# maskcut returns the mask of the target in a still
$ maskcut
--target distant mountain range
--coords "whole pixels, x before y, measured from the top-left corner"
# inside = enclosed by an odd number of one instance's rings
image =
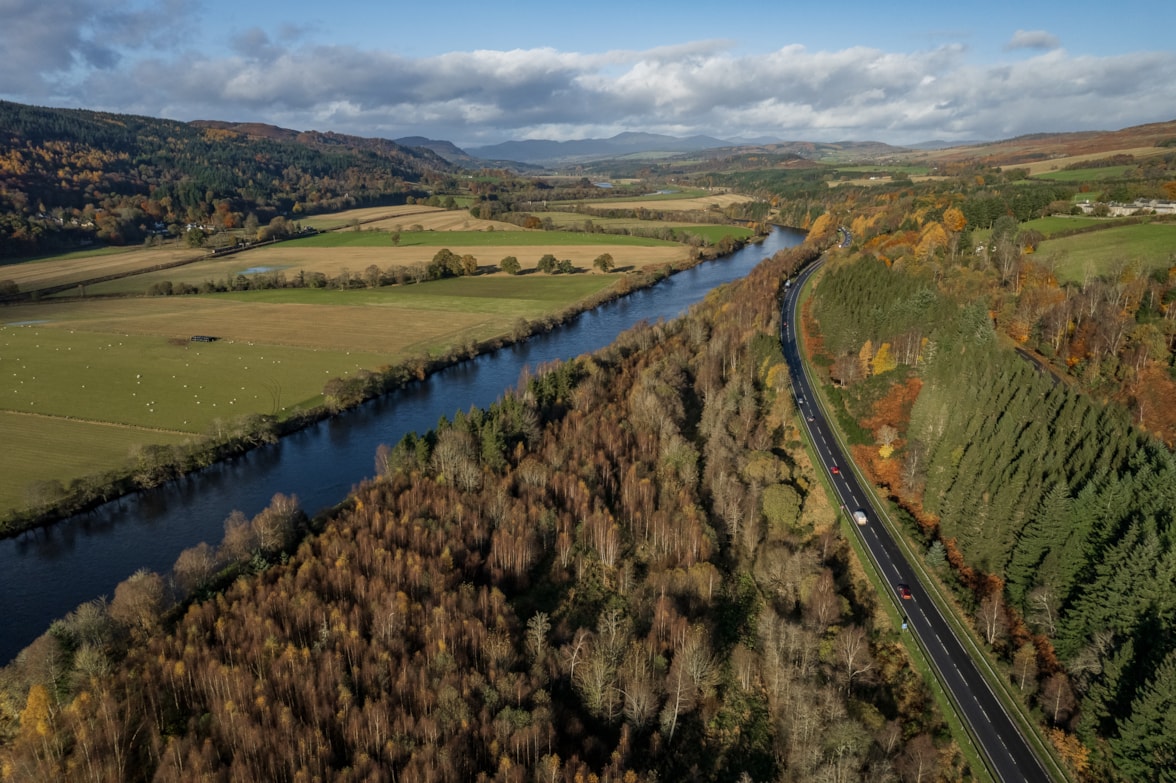
[[[475,157],[492,160],[508,160],[534,164],[568,163],[660,153],[679,154],[708,149],[737,146],[731,142],[703,135],[682,138],[650,133],[625,132],[609,138],[561,141],[545,140],[510,141],[493,145],[469,148],[467,152]]]

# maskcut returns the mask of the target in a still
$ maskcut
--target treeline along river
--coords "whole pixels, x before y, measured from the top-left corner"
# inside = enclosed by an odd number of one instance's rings
[[[181,551],[204,541],[216,544],[223,535],[223,522],[234,509],[253,517],[278,492],[297,496],[303,509],[311,514],[343,500],[352,487],[373,473],[376,449],[382,443],[393,445],[410,432],[424,433],[456,412],[489,405],[518,383],[524,369],[598,350],[640,322],[675,318],[717,286],[743,277],[763,258],[803,242],[803,233],[776,227],[760,245],[749,245],[724,258],[707,262],[581,315],[549,333],[445,369],[424,380],[238,458],[145,493],[110,503],[94,511],[0,543],[0,666],[9,661],[53,622],[84,602],[102,595],[112,596],[116,585],[140,567],[166,574]]]

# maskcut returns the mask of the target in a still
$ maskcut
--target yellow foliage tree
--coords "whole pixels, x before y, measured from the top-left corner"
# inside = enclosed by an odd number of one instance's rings
[[[954,207],[950,207],[944,211],[942,222],[945,229],[950,232],[957,233],[963,230],[966,226],[967,222],[965,217],[961,210]]]
[[[872,363],[874,356],[874,349],[871,340],[867,339],[860,350],[858,356],[861,367],[861,372],[863,377],[869,377]]]
[[[883,343],[875,354],[873,360],[872,365],[873,375],[879,375],[897,367],[897,362],[893,355],[890,343]]]
[[[947,246],[948,238],[943,226],[936,222],[931,222],[923,229],[916,248],[916,256],[921,259],[929,257],[938,249]]]
[[[21,735],[28,738],[37,737],[44,737],[49,734],[52,728],[52,710],[48,692],[42,684],[34,684],[29,690],[25,707],[20,716]]]
[[[823,240],[835,230],[833,223],[833,218],[831,214],[827,212],[814,219],[809,228],[809,238],[815,241]]]
[[[1052,728],[1049,733],[1050,739],[1061,756],[1072,769],[1080,774],[1086,772],[1090,768],[1089,755],[1090,751],[1074,736],[1058,728]]]

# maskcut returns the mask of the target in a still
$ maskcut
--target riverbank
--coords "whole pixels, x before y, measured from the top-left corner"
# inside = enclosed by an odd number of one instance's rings
[[[685,262],[623,273],[610,288],[549,316],[517,322],[508,333],[482,341],[451,345],[441,354],[415,356],[398,363],[330,380],[324,385],[322,402],[280,419],[272,415],[248,414],[232,421],[218,437],[204,436],[179,445],[141,448],[135,464],[73,481],[68,488],[58,485],[47,490],[40,502],[0,517],[0,538],[10,537],[97,509],[109,502],[161,486],[268,445],[364,403],[420,381],[437,371],[530,339],[603,304],[658,283],[666,277],[720,256],[715,248],[700,248],[691,253]],[[748,241],[736,242],[733,252],[750,243],[761,243],[766,235],[759,235]]]

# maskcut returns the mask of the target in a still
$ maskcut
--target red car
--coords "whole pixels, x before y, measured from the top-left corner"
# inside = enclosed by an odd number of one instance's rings
[[[835,475],[839,475],[840,471],[838,466],[837,465],[833,465],[830,469],[832,474]]]
[[[912,594],[910,589],[908,585],[904,584],[900,584],[896,586],[900,597],[904,600],[912,600]]]

